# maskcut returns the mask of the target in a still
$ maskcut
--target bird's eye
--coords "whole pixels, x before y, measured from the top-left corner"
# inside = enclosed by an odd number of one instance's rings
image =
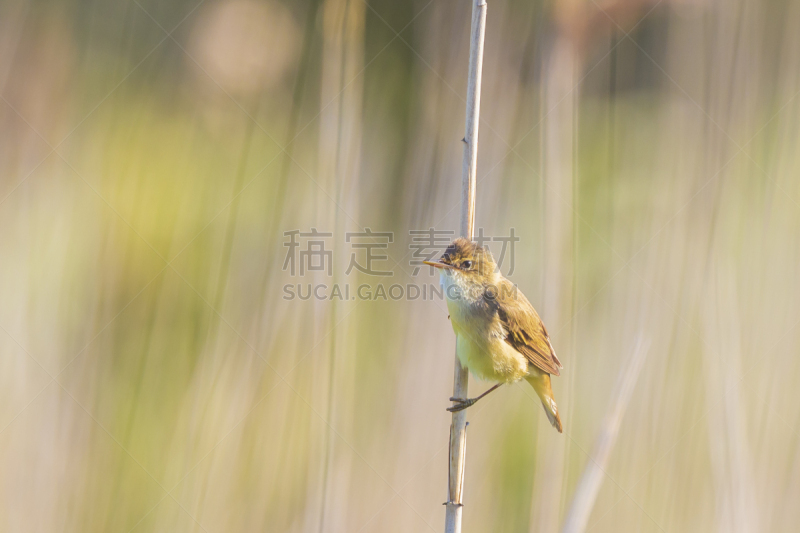
[[[472,261],[464,261],[462,264],[462,268],[467,270],[471,269],[473,264]]]

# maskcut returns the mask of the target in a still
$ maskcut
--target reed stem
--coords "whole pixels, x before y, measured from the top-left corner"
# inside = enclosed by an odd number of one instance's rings
[[[470,52],[462,176],[462,201],[461,236],[472,240],[474,231],[475,205],[475,195],[477,176],[478,133],[479,127],[481,80],[487,5],[485,0],[473,0],[470,46]],[[461,529],[463,502],[462,504],[466,450],[466,409],[453,413],[450,431],[448,500],[446,504],[446,514],[445,533],[460,533]],[[455,361],[453,397],[466,399],[468,395],[468,370],[463,368],[456,354]]]

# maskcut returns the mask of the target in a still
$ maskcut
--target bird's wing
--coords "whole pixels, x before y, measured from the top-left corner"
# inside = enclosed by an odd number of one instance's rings
[[[530,363],[548,374],[559,376],[562,366],[556,355],[549,338],[546,328],[535,310],[526,297],[505,279],[494,301],[494,307],[506,333],[505,341],[526,357]]]

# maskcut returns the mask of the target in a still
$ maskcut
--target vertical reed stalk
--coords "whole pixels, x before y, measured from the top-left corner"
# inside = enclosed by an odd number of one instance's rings
[[[621,422],[626,411],[650,346],[650,342],[639,337],[633,353],[626,367],[621,370],[616,387],[616,392],[594,445],[590,458],[579,482],[561,533],[583,533],[586,529],[588,521],[607,469],[611,453],[615,444]]]
[[[474,229],[478,142],[481,82],[487,5],[485,0],[473,0],[470,46],[470,55],[462,176],[462,201],[461,236],[472,240]],[[449,479],[445,529],[445,533],[460,533],[463,507],[462,501],[466,443],[466,409],[453,413],[450,431],[449,456]],[[457,398],[468,398],[468,370],[463,368],[457,356],[455,360],[453,396]]]

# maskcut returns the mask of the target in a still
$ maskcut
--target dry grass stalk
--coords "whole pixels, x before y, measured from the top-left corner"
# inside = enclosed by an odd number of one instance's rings
[[[641,337],[637,341],[634,352],[626,368],[622,370],[618,383],[616,396],[612,401],[607,414],[594,445],[590,458],[577,487],[572,503],[563,528],[563,533],[577,533],[585,531],[589,517],[604,477],[610,455],[615,443],[621,421],[625,413],[649,348],[649,342],[644,342]]]
[[[470,46],[470,54],[462,176],[462,204],[461,235],[472,240],[474,229],[476,184],[481,81],[487,5],[485,0],[473,0],[473,5]],[[449,457],[449,485],[445,529],[445,533],[457,533],[461,532],[463,484],[466,443],[466,409],[453,413],[450,434]],[[453,397],[458,398],[468,398],[468,370],[463,368],[457,356],[455,360]]]

